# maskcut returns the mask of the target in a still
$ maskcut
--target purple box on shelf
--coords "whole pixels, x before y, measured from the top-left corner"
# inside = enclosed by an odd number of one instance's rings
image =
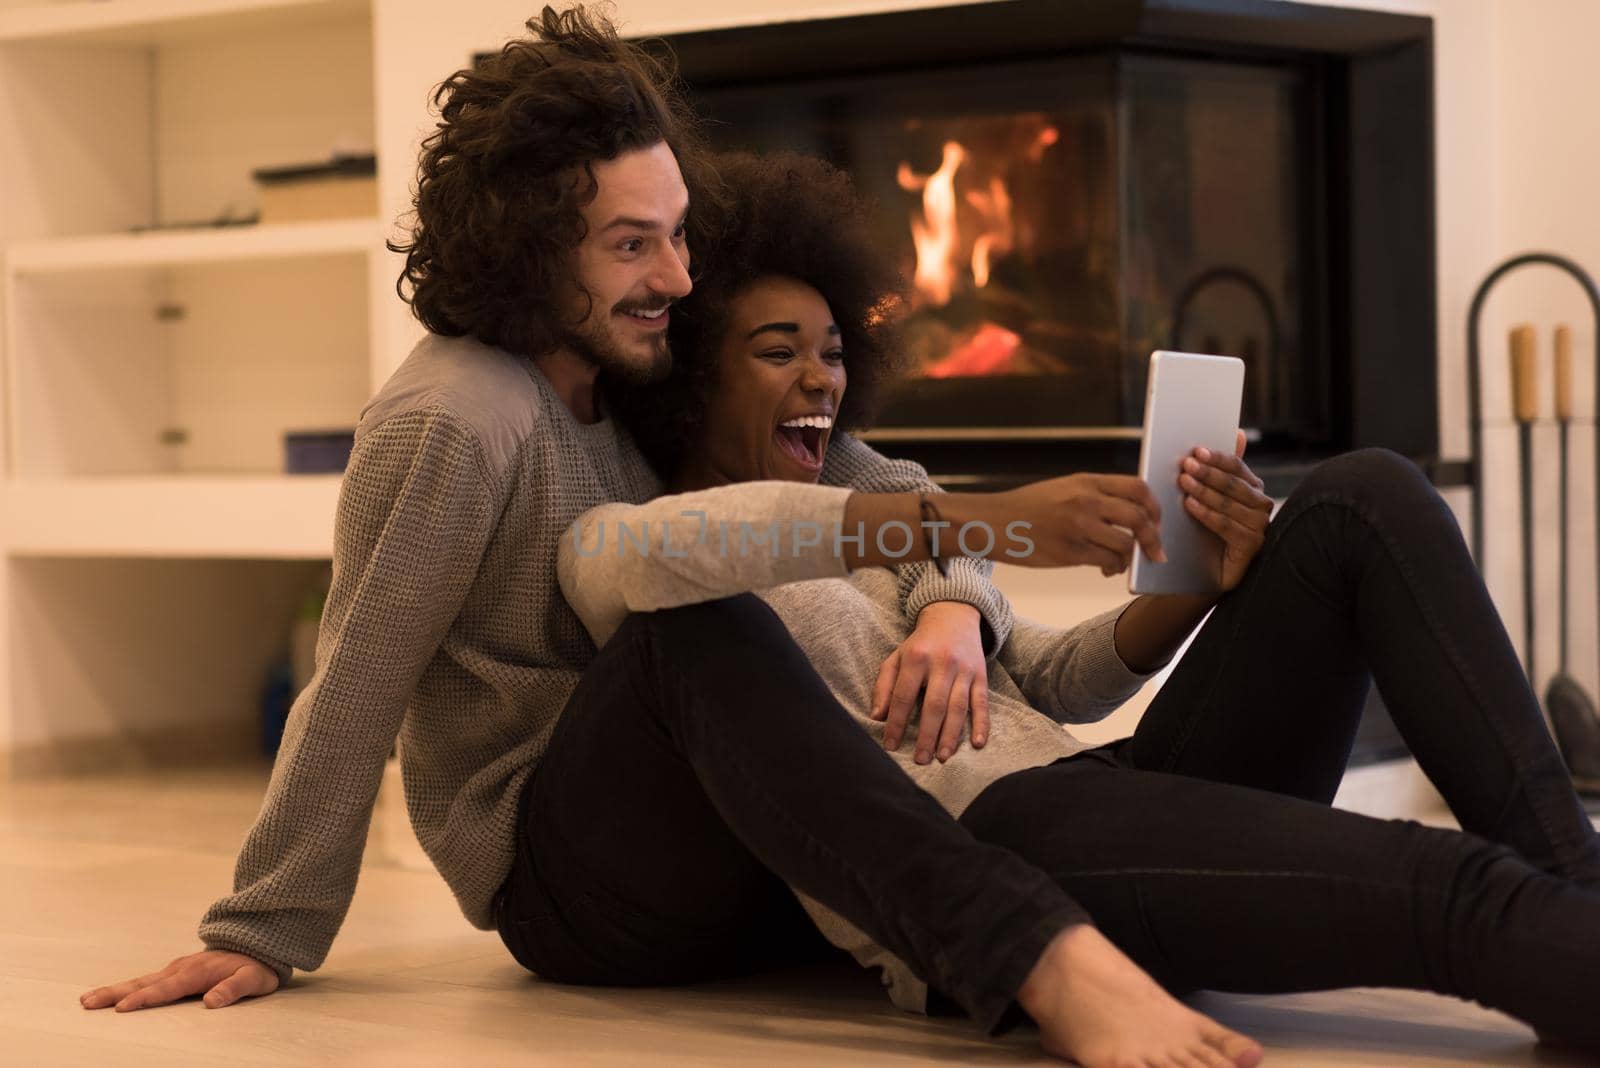
[[[354,443],[354,430],[329,430],[292,432],[285,433],[285,471],[290,474],[315,474],[342,473],[346,468]]]

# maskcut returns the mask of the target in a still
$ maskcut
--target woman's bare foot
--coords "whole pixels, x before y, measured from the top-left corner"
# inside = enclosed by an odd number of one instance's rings
[[[1020,1004],[1039,1025],[1044,1048],[1051,1054],[1079,1062],[1085,1068],[1119,1068],[1150,1065],[1193,1065],[1208,1068],[1253,1068],[1264,1058],[1260,1044],[1181,1004],[1090,924],[1077,924],[1064,929],[1047,947],[1017,995]]]

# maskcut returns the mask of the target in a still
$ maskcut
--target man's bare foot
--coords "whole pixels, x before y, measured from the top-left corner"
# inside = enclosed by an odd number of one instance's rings
[[[1120,1068],[1150,1065],[1195,1065],[1207,1068],[1254,1068],[1263,1058],[1262,1046],[1180,1003],[1090,924],[1077,924],[1064,929],[1047,947],[1017,995],[1020,1004],[1039,1025],[1045,1051],[1091,1068]]]

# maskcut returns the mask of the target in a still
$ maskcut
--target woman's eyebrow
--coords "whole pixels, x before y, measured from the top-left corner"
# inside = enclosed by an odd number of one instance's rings
[[[763,332],[770,331],[793,334],[799,332],[800,328],[798,324],[793,322],[774,322],[754,328],[747,336],[747,340],[752,339],[757,335]],[[825,332],[831,336],[839,335],[842,330],[835,324],[830,324]]]

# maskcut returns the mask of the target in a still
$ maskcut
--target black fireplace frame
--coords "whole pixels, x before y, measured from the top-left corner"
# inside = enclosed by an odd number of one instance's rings
[[[1253,465],[1284,491],[1305,467],[1326,455],[1370,445],[1389,447],[1419,462],[1439,483],[1456,483],[1465,474],[1439,458],[1433,118],[1433,26],[1430,18],[1272,0],[1002,0],[990,2],[677,33],[663,39],[692,93],[750,83],[756,70],[763,84],[1057,56],[1115,47],[1173,55],[1240,60],[1289,57],[1316,65],[1319,86],[1312,129],[1315,218],[1327,231],[1313,235],[1331,272],[1305,310],[1326,351],[1349,354],[1333,364],[1331,415],[1337,437],[1321,449],[1253,453]],[[947,483],[991,488],[1070,470],[1135,470],[1137,438],[1098,439],[1068,429],[1031,428],[989,441],[980,434],[920,437],[890,428],[862,434],[884,451],[917,459]]]

